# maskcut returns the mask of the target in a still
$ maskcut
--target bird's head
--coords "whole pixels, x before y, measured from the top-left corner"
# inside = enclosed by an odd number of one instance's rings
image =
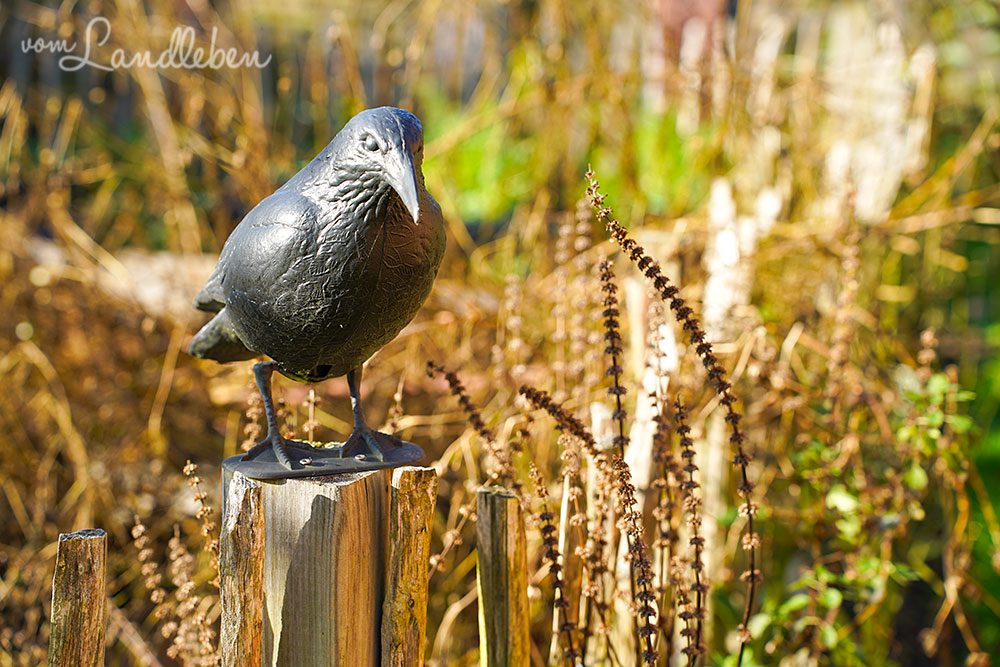
[[[340,133],[342,139],[340,159],[356,169],[380,179],[397,193],[414,222],[418,224],[420,212],[419,188],[422,184],[423,134],[421,122],[416,116],[408,111],[393,107],[382,107],[363,111],[352,118]]]

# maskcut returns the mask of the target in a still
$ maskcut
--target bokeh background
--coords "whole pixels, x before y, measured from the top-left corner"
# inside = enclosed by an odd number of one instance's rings
[[[39,2],[5,0],[0,8],[0,635],[0,664],[33,665],[44,659],[49,589],[58,532],[97,525],[112,538],[110,664],[208,663],[217,608],[209,550],[220,460],[260,433],[247,364],[226,367],[194,361],[183,350],[202,319],[188,305],[241,216],[315,155],[353,113],[387,103],[413,109],[425,122],[425,179],[448,219],[449,250],[433,295],[418,319],[372,361],[365,375],[369,419],[424,445],[443,478],[433,546],[449,567],[432,577],[428,658],[437,665],[476,663],[474,556],[464,506],[495,463],[440,379],[425,376],[428,359],[458,373],[504,450],[520,437],[519,470],[534,459],[559,495],[561,463],[556,437],[544,416],[527,423],[514,395],[524,381],[552,391],[600,432],[606,400],[593,269],[614,248],[580,202],[591,165],[618,217],[663,265],[699,311],[746,412],[761,512],[765,585],[752,622],[752,664],[986,664],[1000,652],[1000,534],[993,506],[1000,501],[1000,252],[1000,98],[1000,11],[992,1],[780,2],[527,0],[215,3],[198,0]],[[651,358],[692,403],[712,549],[708,561],[713,590],[708,664],[728,664],[741,611],[739,527],[725,443],[714,429],[715,402],[680,335],[663,323],[640,279],[619,256],[631,401],[640,401]],[[79,43],[92,17],[107,16],[113,31],[94,59],[118,49],[160,51],[176,27],[193,26],[200,42],[272,56],[265,69],[60,69],[57,54],[25,52],[23,40],[41,37]],[[316,388],[281,385],[288,429],[334,439],[349,426],[345,385],[334,380]],[[532,584],[534,659],[549,657],[552,593],[539,562]],[[148,538],[135,549],[136,516]],[[640,488],[653,473],[637,470]]]

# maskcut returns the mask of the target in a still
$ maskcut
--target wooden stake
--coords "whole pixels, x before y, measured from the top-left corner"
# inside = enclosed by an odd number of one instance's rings
[[[529,613],[527,597],[527,559],[524,521],[518,499],[511,490],[500,487],[484,487],[477,494],[477,582],[479,598],[480,662],[483,667],[520,667],[529,665],[530,657],[529,634]]]
[[[380,635],[385,566],[385,531],[390,471],[378,471],[257,483],[261,490],[265,536],[263,566],[263,664],[279,666],[313,666],[375,667],[380,664]],[[226,487],[233,483],[229,472],[223,474]]]
[[[221,534],[219,563],[221,608],[220,652],[223,665],[262,665],[265,540],[265,527],[261,485],[236,472],[228,485],[224,508]]]
[[[56,566],[53,581],[51,622],[48,661],[49,666],[88,667],[104,664],[107,607],[106,578],[107,537],[105,531],[98,529],[87,529],[71,533],[59,534]]]
[[[403,467],[394,470],[391,483],[388,534],[389,555],[386,576],[386,591],[382,609],[382,656],[381,663],[383,667],[403,667],[423,664],[426,637],[428,583],[427,570],[430,553],[431,528],[437,494],[437,476],[434,468],[422,467]]]

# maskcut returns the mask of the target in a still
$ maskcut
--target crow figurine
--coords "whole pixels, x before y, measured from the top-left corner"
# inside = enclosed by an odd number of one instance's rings
[[[425,188],[422,171],[423,139],[421,122],[412,112],[386,106],[363,111],[350,120],[322,152],[290,180],[250,211],[227,239],[215,269],[193,304],[199,309],[217,313],[192,339],[189,350],[193,356],[227,363],[263,355],[271,359],[254,365],[255,378],[262,397],[268,428],[267,436],[243,457],[248,461],[273,448],[275,458],[288,470],[301,468],[317,450],[306,443],[288,440],[280,434],[271,394],[271,377],[275,370],[296,381],[311,383],[346,374],[354,417],[353,432],[342,447],[341,457],[382,463],[378,434],[366,425],[359,393],[363,363],[407,326],[429,294],[445,249],[445,232],[440,208]]]

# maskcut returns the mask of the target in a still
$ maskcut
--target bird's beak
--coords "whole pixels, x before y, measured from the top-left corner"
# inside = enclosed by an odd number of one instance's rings
[[[411,215],[415,224],[419,224],[420,207],[415,166],[412,157],[407,149],[404,148],[395,152],[388,162],[386,171],[387,181],[400,197],[408,211]]]

